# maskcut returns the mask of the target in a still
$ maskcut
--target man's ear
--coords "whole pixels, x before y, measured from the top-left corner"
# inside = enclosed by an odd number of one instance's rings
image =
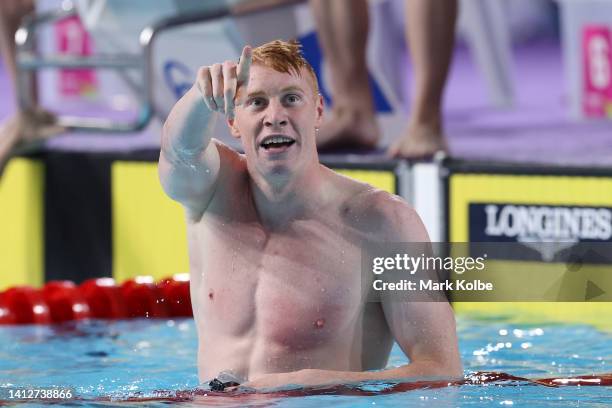
[[[318,93],[316,100],[316,110],[315,127],[320,128],[322,124],[323,119],[324,107],[324,100],[322,95]]]
[[[235,118],[227,118],[227,124],[230,130],[231,135],[236,138],[239,139],[240,137],[240,133],[236,125]]]

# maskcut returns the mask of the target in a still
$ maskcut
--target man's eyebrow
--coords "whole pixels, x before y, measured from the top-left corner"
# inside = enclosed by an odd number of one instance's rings
[[[304,90],[300,87],[296,85],[292,85],[282,89],[281,92],[282,93],[289,91],[297,91],[303,93],[304,93]]]
[[[265,92],[260,90],[256,90],[258,91],[254,91],[247,94],[247,97],[250,98],[256,96],[260,96],[265,95]]]
[[[301,93],[304,93],[304,91],[301,87],[294,85],[281,89],[279,93],[284,93],[290,91],[297,91]],[[266,92],[262,90],[256,90],[251,92],[246,96],[249,98],[253,97],[258,96],[266,95]]]

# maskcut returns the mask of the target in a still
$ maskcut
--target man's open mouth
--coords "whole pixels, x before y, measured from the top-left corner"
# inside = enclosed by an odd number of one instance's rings
[[[260,147],[262,147],[266,150],[276,151],[277,150],[283,150],[289,147],[295,143],[295,140],[289,137],[280,135],[274,135],[272,136],[268,136],[263,139],[260,144]]]

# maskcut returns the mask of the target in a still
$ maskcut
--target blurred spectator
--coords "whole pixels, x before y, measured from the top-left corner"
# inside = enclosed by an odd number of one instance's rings
[[[59,133],[63,130],[60,126],[56,125],[54,115],[37,106],[28,110],[16,109],[17,113],[0,125],[0,177],[11,154],[17,146],[30,145],[47,137]],[[17,84],[18,68],[16,62],[16,54],[14,37],[25,16],[34,12],[35,6],[35,0],[1,0],[0,5],[0,50],[4,64],[8,72],[15,89]],[[33,86],[32,100],[37,101],[36,86]]]

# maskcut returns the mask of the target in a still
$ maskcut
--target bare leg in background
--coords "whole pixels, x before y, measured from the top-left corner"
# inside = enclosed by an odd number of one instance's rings
[[[429,157],[439,150],[448,151],[444,134],[441,110],[443,93],[453,52],[455,26],[458,9],[457,0],[408,0],[406,10],[406,37],[410,50],[411,58],[414,68],[414,90],[410,116],[407,127],[404,132],[390,147],[388,153],[392,156],[415,158]]]
[[[310,0],[318,30],[319,40],[330,69],[333,103],[331,118],[324,123],[318,137],[318,146],[322,149],[331,149],[339,147],[374,148],[382,135],[376,121],[371,91],[369,87],[366,60],[366,47],[369,23],[367,0]],[[406,0],[407,27],[406,36],[415,73],[415,81],[412,108],[406,129],[388,150],[388,154],[395,157],[420,158],[427,157],[439,150],[447,150],[441,114],[442,98],[453,51],[455,24],[457,16],[457,0]]]
[[[380,131],[376,121],[366,64],[366,46],[369,27],[368,9],[366,0],[311,0],[311,5],[317,26],[319,41],[330,70],[330,82],[333,101],[331,116],[322,126],[316,143],[320,149],[331,149],[339,147],[365,148],[370,149],[375,148],[380,138]]]

